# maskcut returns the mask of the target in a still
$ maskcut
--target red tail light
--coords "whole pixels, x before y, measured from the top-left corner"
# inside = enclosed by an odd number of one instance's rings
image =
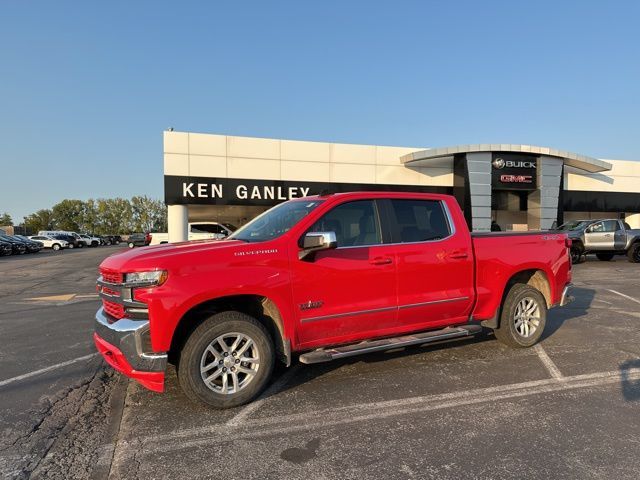
[[[570,249],[572,245],[572,241],[569,237],[565,238],[565,246]]]

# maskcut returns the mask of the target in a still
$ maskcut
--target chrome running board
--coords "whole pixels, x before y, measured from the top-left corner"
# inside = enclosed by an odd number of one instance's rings
[[[309,364],[320,363],[342,358],[369,353],[404,347],[412,345],[417,345],[476,335],[482,331],[481,325],[465,325],[457,327],[449,327],[440,330],[423,332],[396,337],[369,341],[332,348],[320,349],[315,350],[302,354],[299,358],[302,363]]]

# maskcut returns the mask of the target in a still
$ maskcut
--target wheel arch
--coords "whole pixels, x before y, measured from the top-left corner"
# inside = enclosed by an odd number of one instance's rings
[[[253,294],[239,294],[220,297],[204,301],[190,308],[181,318],[174,331],[169,352],[169,360],[175,364],[185,341],[194,329],[207,318],[214,314],[226,311],[238,311],[254,317],[266,327],[273,340],[278,359],[288,366],[291,364],[291,349],[289,340],[285,336],[284,324],[280,310],[274,301],[265,296]]]
[[[547,308],[551,308],[553,304],[553,299],[551,287],[548,276],[544,270],[536,268],[530,268],[532,269],[522,270],[515,273],[507,280],[503,289],[500,303],[493,317],[480,323],[484,326],[491,328],[499,328],[502,309],[507,295],[513,285],[520,283],[529,285],[539,291],[543,296],[547,305]]]

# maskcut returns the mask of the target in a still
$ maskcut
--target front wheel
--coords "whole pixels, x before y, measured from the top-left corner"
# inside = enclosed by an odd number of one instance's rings
[[[180,354],[177,371],[179,383],[187,396],[192,400],[219,409],[235,407],[252,401],[262,392],[269,380],[273,370],[275,357],[272,339],[265,327],[253,317],[236,311],[228,311],[213,315],[198,326],[188,338]]]
[[[54,244],[52,247],[53,250],[56,251],[60,250],[61,246],[58,244]]]
[[[631,245],[627,253],[628,258],[630,262],[635,263],[640,263],[640,242],[638,242],[632,245]]]
[[[519,348],[530,347],[538,342],[545,328],[547,313],[547,307],[545,298],[537,289],[525,284],[514,284],[508,293],[502,308],[499,327],[493,331],[500,342],[512,347]]]
[[[128,245],[128,247],[131,249],[135,247],[133,246],[135,246],[133,242],[129,242]]]
[[[615,254],[605,253],[597,253],[596,256],[598,260],[603,261],[609,261],[613,259],[614,255]]]
[[[69,243],[68,246],[69,249],[73,249],[74,247],[73,243]]]

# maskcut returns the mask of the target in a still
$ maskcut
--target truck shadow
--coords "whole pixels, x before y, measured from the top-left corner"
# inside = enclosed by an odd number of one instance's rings
[[[475,344],[479,344],[496,340],[491,329],[486,329],[473,337],[420,345],[416,345],[378,352],[365,354],[318,364],[308,365],[299,364],[299,359],[295,359],[293,365],[301,365],[303,368],[298,368],[293,376],[276,389],[268,388],[261,398],[267,398],[298,387],[323,376],[335,370],[357,363],[375,364],[424,354],[433,353],[443,350],[452,350],[463,349]],[[286,375],[287,369],[277,365],[271,384],[277,383],[281,376]]]
[[[595,297],[596,290],[582,287],[573,287],[571,294],[574,298],[574,301],[565,307],[560,307],[549,310],[547,317],[547,322],[541,341],[553,335],[562,326],[565,321],[576,318],[582,317],[587,315]]]
[[[620,365],[621,379],[621,386],[623,397],[628,401],[635,401],[640,400],[640,379],[630,379],[630,374],[631,370],[635,370],[637,372],[640,368],[640,359],[636,359],[634,360],[628,360]]]
[[[492,330],[484,328],[483,332],[471,338],[421,345],[411,346],[398,349],[356,356],[324,363],[306,366],[298,371],[290,379],[286,381],[276,390],[269,389],[263,394],[264,398],[295,388],[327,374],[334,370],[353,364],[365,362],[369,364],[388,361],[394,359],[414,356],[429,352],[435,352],[445,349],[456,349],[465,348],[471,345],[495,340]],[[549,310],[546,327],[541,340],[545,339],[553,335],[562,326],[565,321],[587,315],[595,296],[595,290],[581,287],[574,287],[572,294],[575,298],[573,302],[565,307]],[[288,369],[277,367],[271,384],[275,383]],[[299,361],[295,359],[294,365]],[[636,392],[640,397],[640,391]]]

